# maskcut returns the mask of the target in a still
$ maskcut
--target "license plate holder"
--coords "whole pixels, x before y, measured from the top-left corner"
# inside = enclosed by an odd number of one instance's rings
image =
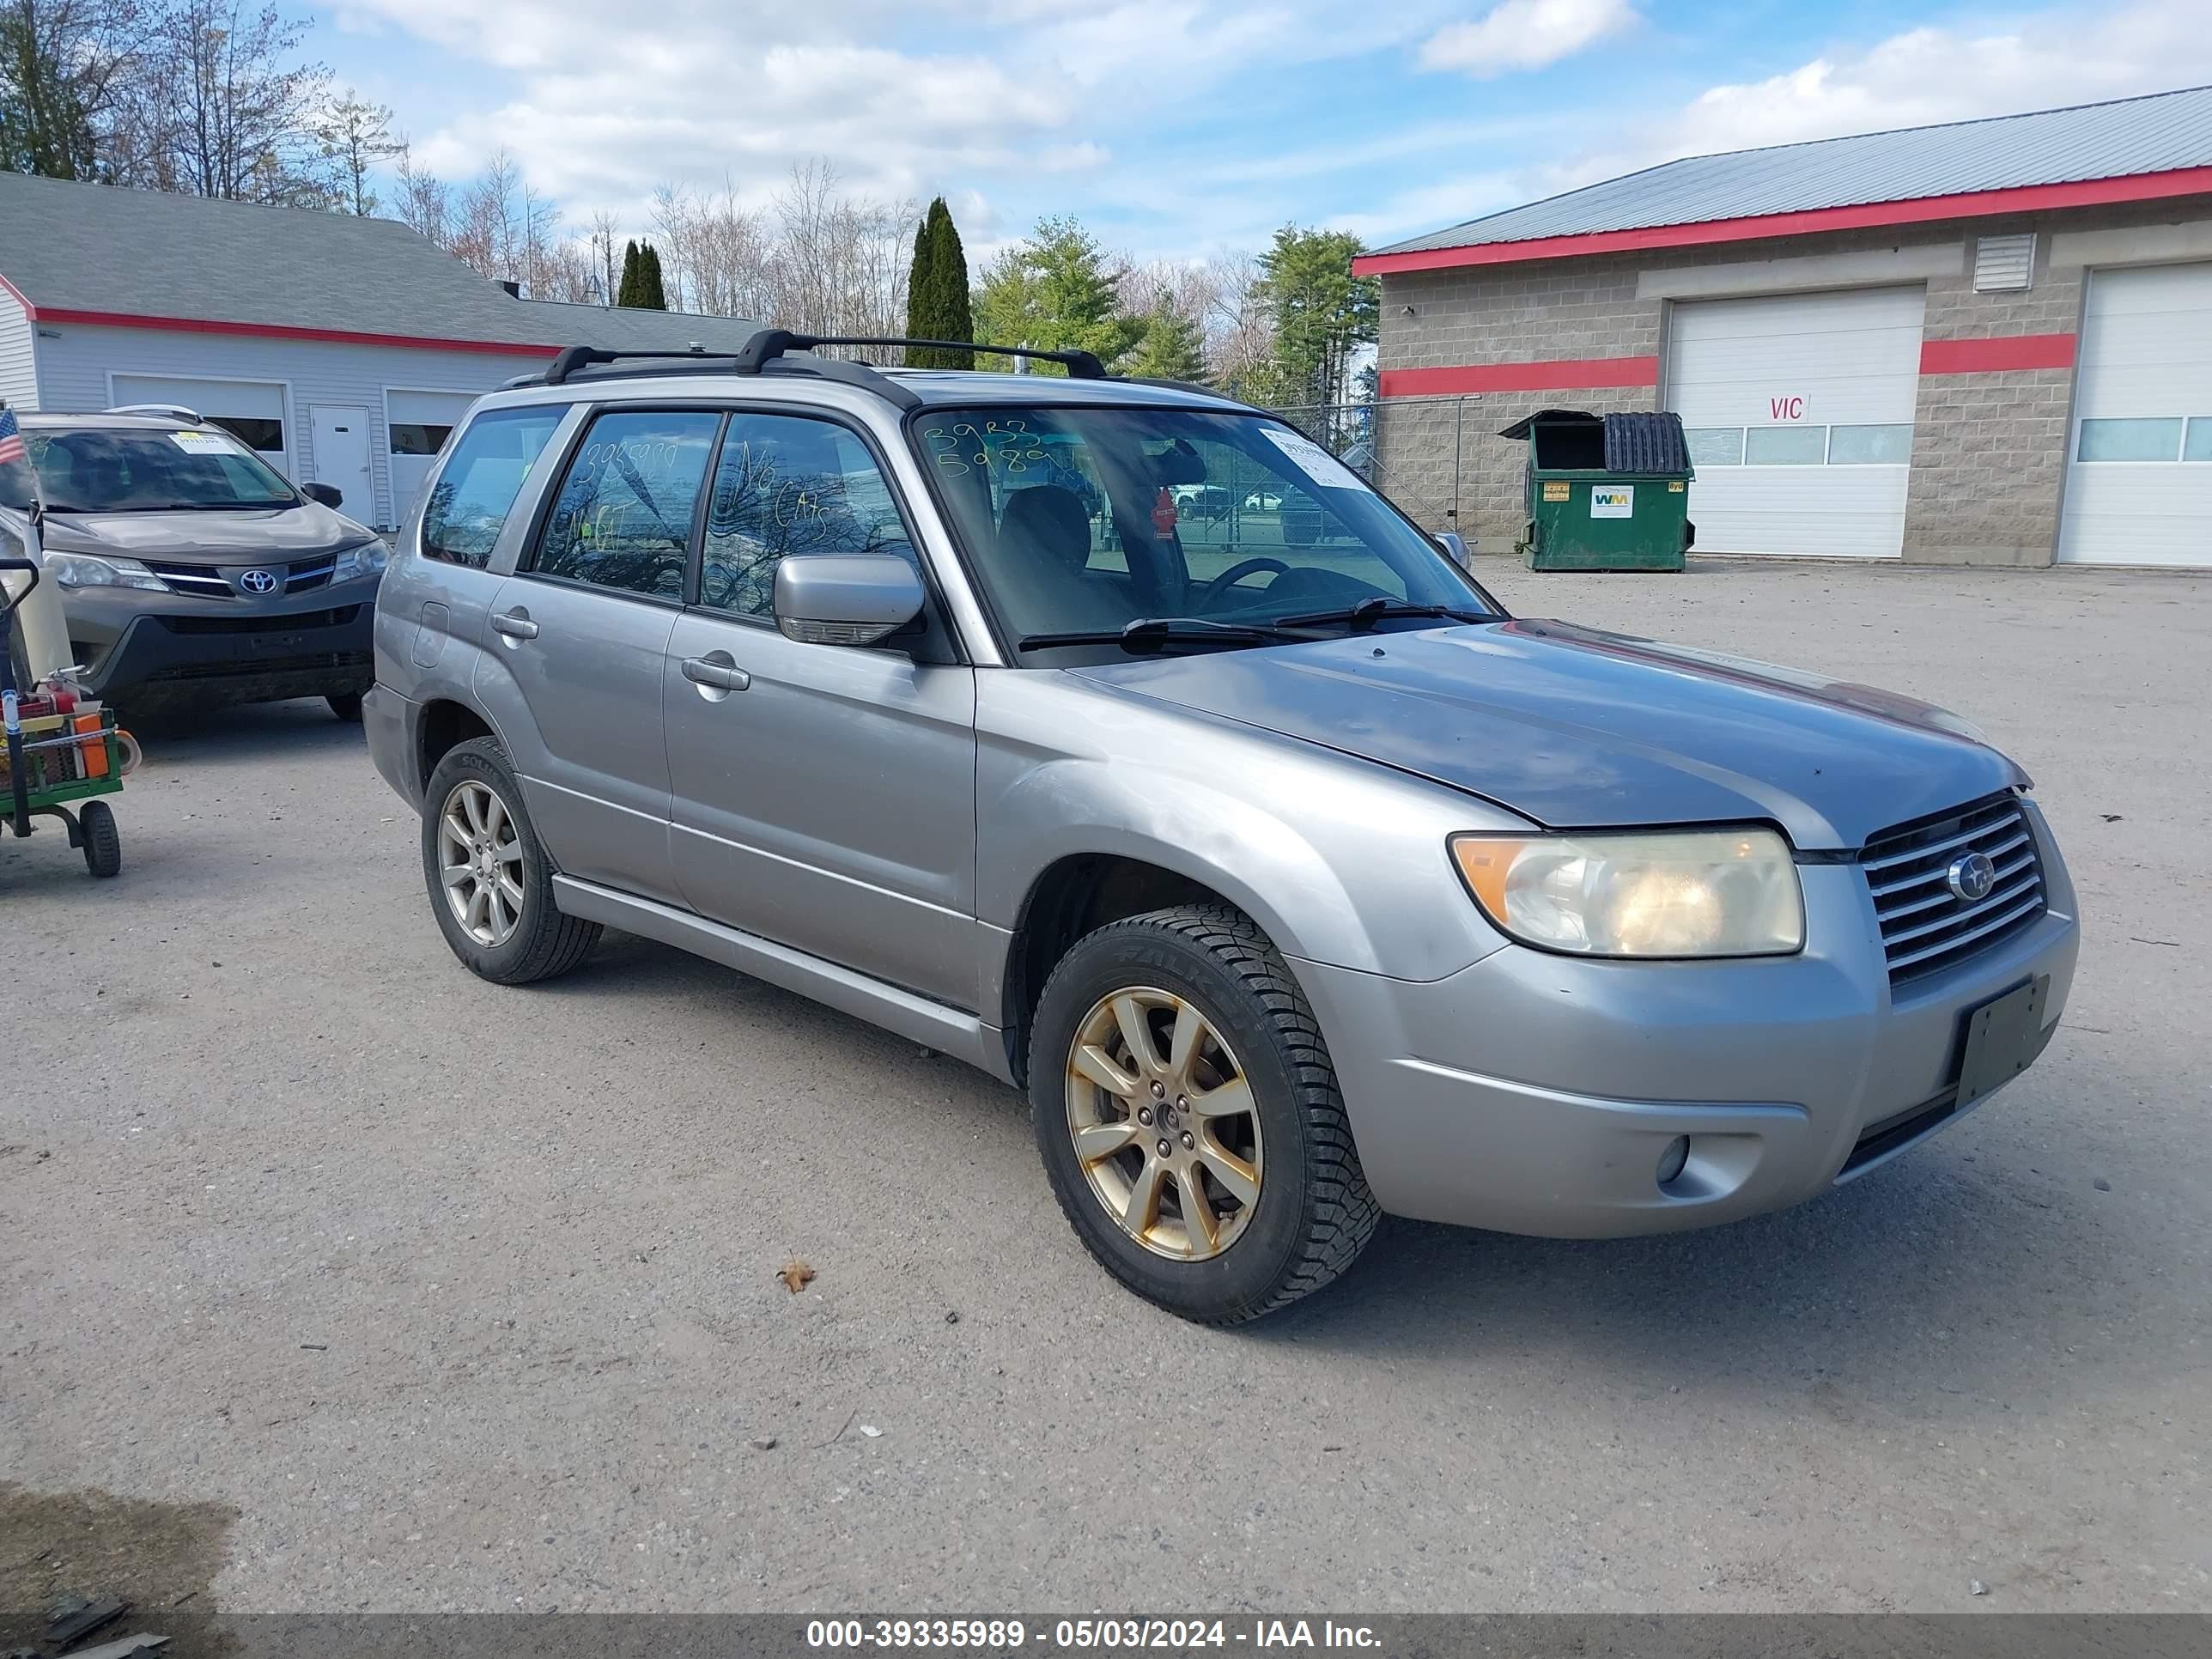
[[[2044,975],[1972,1010],[1966,1017],[1955,1104],[1960,1110],[2015,1077],[2038,1057],[2048,1039],[2043,1018],[2050,987],[2050,977]]]

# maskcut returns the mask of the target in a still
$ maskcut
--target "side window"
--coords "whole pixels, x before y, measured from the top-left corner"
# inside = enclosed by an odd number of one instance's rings
[[[647,596],[680,600],[696,502],[720,416],[710,411],[613,411],[595,418],[562,479],[532,568],[537,574]]]
[[[537,405],[485,411],[469,423],[425,505],[421,539],[424,556],[477,568],[485,568],[508,514],[535,463],[567,412],[565,405]]]
[[[887,553],[919,563],[887,485],[869,448],[855,434],[833,422],[797,416],[738,413],[732,415],[712,487],[702,564],[701,603],[714,609],[763,619],[772,617],[775,571],[782,558],[791,556]]]

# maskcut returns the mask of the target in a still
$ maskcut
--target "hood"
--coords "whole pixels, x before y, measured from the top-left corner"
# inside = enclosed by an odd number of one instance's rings
[[[42,538],[50,550],[219,565],[276,561],[330,551],[371,538],[372,531],[312,501],[282,507],[84,514],[48,513]]]
[[[1091,680],[1365,757],[1474,793],[1553,829],[1765,821],[1779,823],[1799,849],[1854,849],[1879,830],[2027,782],[2017,767],[1939,709],[1910,698],[1752,662],[1552,622],[1515,621],[1068,669]]]

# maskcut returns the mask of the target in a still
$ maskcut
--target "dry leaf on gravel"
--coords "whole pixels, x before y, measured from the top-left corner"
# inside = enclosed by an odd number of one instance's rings
[[[783,1282],[790,1293],[798,1295],[816,1276],[815,1270],[805,1261],[794,1258],[785,1264],[775,1275]]]

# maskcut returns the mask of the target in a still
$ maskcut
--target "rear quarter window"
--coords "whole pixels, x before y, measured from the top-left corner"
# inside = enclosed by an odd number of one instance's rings
[[[508,514],[568,410],[565,405],[533,405],[484,411],[471,421],[458,440],[425,503],[421,538],[423,556],[477,568],[486,567]]]

